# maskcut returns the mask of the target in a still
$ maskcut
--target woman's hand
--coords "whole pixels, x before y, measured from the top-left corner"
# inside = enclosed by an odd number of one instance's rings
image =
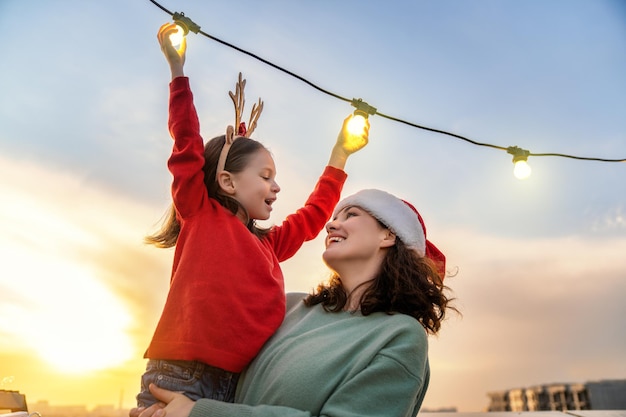
[[[158,32],[157,37],[163,53],[170,67],[172,78],[173,79],[180,76],[184,76],[183,68],[184,66],[186,54],[186,39],[184,36],[180,46],[178,49],[174,48],[170,39],[170,35],[177,32],[177,28],[175,23],[166,23],[161,26]]]
[[[184,394],[163,389],[153,384],[150,384],[149,389],[154,397],[161,401],[161,403],[157,403],[147,408],[134,408],[129,412],[130,417],[188,417],[195,403],[195,402],[184,395]]]
[[[142,417],[154,416],[156,411],[165,408],[166,404],[162,403],[156,403],[151,406],[146,408],[147,407],[132,408],[129,412],[129,417],[137,417],[144,416]]]

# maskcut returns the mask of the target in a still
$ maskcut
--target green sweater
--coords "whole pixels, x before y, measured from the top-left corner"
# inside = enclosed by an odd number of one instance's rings
[[[288,313],[281,326],[241,376],[234,404],[205,399],[198,400],[189,417],[288,417],[321,416],[344,417],[407,417],[416,415],[426,392],[429,380],[428,348],[426,332],[416,319],[406,315],[377,313],[367,316],[350,312],[328,313],[319,305],[309,308],[300,302],[305,294],[288,294]]]

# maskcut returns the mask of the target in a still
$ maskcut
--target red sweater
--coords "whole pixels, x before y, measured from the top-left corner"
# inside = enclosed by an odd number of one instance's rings
[[[347,175],[341,170],[328,166],[304,206],[277,225],[262,240],[253,235],[238,218],[213,199],[208,197],[203,175],[204,145],[199,132],[199,123],[187,77],[178,77],[170,83],[169,129],[174,141],[173,151],[167,165],[173,175],[172,196],[182,226],[175,249],[169,294],[152,340],[145,354],[146,359],[195,360],[233,372],[240,372],[255,356],[264,343],[281,324],[285,314],[285,301],[283,277],[279,263],[293,256],[303,243],[316,237],[329,219],[338,200]]]

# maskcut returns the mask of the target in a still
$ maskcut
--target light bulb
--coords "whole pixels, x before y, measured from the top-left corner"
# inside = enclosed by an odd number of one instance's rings
[[[348,131],[351,135],[361,135],[366,124],[366,120],[364,116],[360,114],[354,114],[349,122],[347,127]]]
[[[363,137],[367,121],[366,122],[367,117],[361,114],[357,111],[348,122],[346,128],[347,132],[347,136],[345,139],[345,143],[344,145],[348,150],[355,151],[363,147],[366,140]]]
[[[511,146],[506,149],[509,154],[513,155],[514,171],[514,176],[519,179],[524,179],[529,177],[531,173],[531,169],[527,162],[528,157],[531,155],[529,151],[515,146]]]
[[[175,49],[179,49],[182,43],[183,38],[185,34],[184,30],[181,26],[177,24],[176,26],[177,30],[177,32],[171,34],[170,36],[170,40]]]
[[[368,119],[370,114],[376,114],[376,108],[373,107],[359,99],[353,99],[351,103],[356,109],[347,124],[346,129],[348,134],[345,145],[350,151],[355,151],[362,148],[367,142],[367,137],[364,138],[365,130],[368,125]]]
[[[175,49],[179,50],[183,43],[183,39],[190,31],[194,33],[198,33],[201,27],[187,17],[181,12],[175,12],[172,17],[176,25],[177,30],[178,31],[170,35],[171,42]]]
[[[516,162],[515,161],[514,170],[514,176],[520,180],[528,178],[531,174],[531,169],[526,160],[521,160]]]

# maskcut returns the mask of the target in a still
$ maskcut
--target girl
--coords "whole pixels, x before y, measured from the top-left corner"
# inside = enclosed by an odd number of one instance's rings
[[[283,278],[279,263],[294,255],[303,242],[315,238],[330,216],[339,198],[346,175],[343,169],[349,155],[367,145],[369,125],[356,137],[347,133],[347,117],[339,134],[328,164],[304,206],[278,226],[265,230],[256,226],[254,221],[268,219],[280,188],[275,180],[276,170],[272,156],[262,144],[247,137],[253,130],[263,105],[254,108],[249,132],[239,122],[243,105],[244,81],[239,81],[235,95],[231,93],[236,109],[236,125],[240,136],[234,138],[234,128],[228,127],[226,135],[213,138],[204,147],[188,81],[183,72],[186,48],[185,41],[177,51],[168,36],[176,31],[174,24],[165,24],[159,30],[158,39],[170,67],[172,78],[170,85],[169,126],[175,144],[168,165],[173,177],[173,209],[161,232],[147,239],[161,248],[175,246],[170,289],[161,317],[145,356],[148,360],[146,372],[142,378],[142,390],[137,397],[139,406],[148,406],[155,401],[148,389],[150,382],[173,391],[181,391],[191,399],[208,398],[231,402],[238,375],[280,325],[285,315],[285,300]]]
[[[444,293],[445,256],[427,239],[425,225],[414,207],[392,195],[380,190],[363,190],[339,202],[332,220],[327,226],[326,248],[322,258],[332,272],[330,280],[308,296],[289,294],[288,312],[281,326],[242,375],[233,405],[204,399],[194,402],[176,393],[151,386],[152,392],[168,406],[158,403],[144,410],[138,409],[131,410],[130,417],[241,417],[300,417],[309,416],[412,417],[417,414],[427,390],[430,376],[427,334],[437,334],[448,309],[450,300]]]

